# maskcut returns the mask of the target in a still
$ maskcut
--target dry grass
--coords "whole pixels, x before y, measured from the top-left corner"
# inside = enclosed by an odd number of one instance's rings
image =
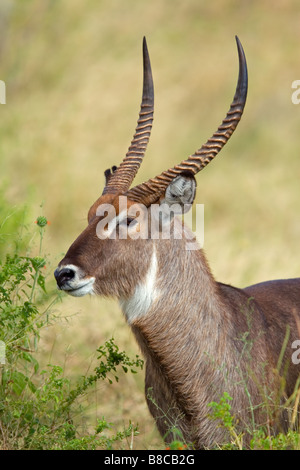
[[[1,78],[7,84],[7,104],[1,107],[0,174],[8,186],[8,196],[13,204],[29,201],[36,215],[40,212],[39,203],[44,202],[44,212],[51,221],[45,244],[53,268],[71,242],[85,226],[87,209],[100,193],[103,185],[103,171],[123,158],[131,138],[137,117],[141,91],[141,43],[143,34],[147,36],[155,80],[156,102],[155,122],[151,142],[137,182],[155,175],[194,151],[213,132],[227,110],[233,94],[237,73],[237,58],[234,35],[238,34],[245,49],[249,68],[249,93],[245,114],[236,134],[218,158],[198,178],[197,203],[205,203],[205,250],[216,279],[240,286],[271,278],[300,276],[300,259],[297,255],[300,232],[299,206],[300,148],[299,131],[300,107],[291,103],[291,82],[299,78],[299,24],[300,3],[295,1],[254,2],[222,0],[216,3],[194,0],[111,1],[64,2],[29,0],[22,2],[0,0]],[[66,370],[79,375],[90,368],[96,347],[113,335],[120,346],[135,354],[137,348],[115,302],[96,299],[66,299],[57,307],[62,316],[78,313],[75,317],[46,332],[42,342],[46,362],[50,357],[66,364]],[[119,386],[102,388],[97,395],[97,414],[117,423],[130,419],[139,423],[141,435],[134,440],[134,448],[150,448],[161,444],[144,402],[142,374],[122,377]],[[53,282],[50,268],[48,282]]]

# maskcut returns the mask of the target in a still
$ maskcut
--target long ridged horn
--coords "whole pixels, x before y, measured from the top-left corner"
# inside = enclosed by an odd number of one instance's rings
[[[229,110],[224,120],[212,137],[199,149],[192,155],[173,168],[165,171],[160,175],[127,191],[127,195],[132,201],[140,202],[147,206],[155,202],[159,199],[173,179],[180,174],[188,172],[194,175],[203,169],[219,152],[227,142],[236,128],[241,118],[247,98],[248,79],[246,59],[243,48],[237,36],[236,38],[239,60],[239,72],[238,81],[234,98]]]
[[[107,183],[102,194],[113,193],[126,192],[130,186],[140,166],[145,153],[150,136],[152,127],[154,108],[154,91],[150,60],[146,40],[144,36],[143,41],[143,88],[142,101],[137,126],[131,144],[125,157],[119,167],[106,179]]]

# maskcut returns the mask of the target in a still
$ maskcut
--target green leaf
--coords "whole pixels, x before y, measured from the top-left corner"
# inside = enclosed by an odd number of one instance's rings
[[[22,373],[18,371],[13,371],[11,375],[11,379],[13,391],[19,396],[21,395],[26,386],[28,382],[28,378]]]

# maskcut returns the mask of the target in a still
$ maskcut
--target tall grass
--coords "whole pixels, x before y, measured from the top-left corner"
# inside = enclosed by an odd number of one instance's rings
[[[127,149],[135,126],[141,94],[141,44],[143,35],[147,36],[154,74],[156,103],[154,127],[149,148],[137,179],[137,183],[155,175],[193,152],[210,136],[225,114],[233,95],[237,74],[237,57],[233,35],[238,34],[245,49],[249,68],[249,93],[245,113],[236,133],[216,161],[199,175],[197,202],[205,204],[205,251],[217,280],[241,286],[272,278],[299,276],[300,260],[297,255],[300,231],[299,204],[300,143],[298,137],[300,107],[291,103],[291,82],[299,77],[299,4],[296,0],[272,2],[272,11],[268,2],[240,2],[225,0],[216,2],[167,0],[150,2],[135,0],[129,2],[98,0],[64,2],[29,0],[23,2],[2,0],[0,4],[0,77],[7,85],[7,105],[1,105],[0,148],[0,175],[7,188],[6,194],[13,207],[27,200],[33,213],[38,213],[41,200],[51,224],[45,236],[44,245],[50,260],[46,274],[51,286],[53,269],[70,243],[85,226],[87,210],[102,191],[104,170],[120,161]],[[68,325],[64,322],[48,329],[43,339],[44,360],[63,358],[66,368],[75,374],[92,369],[96,347],[112,335],[127,352],[137,353],[135,343],[114,302],[100,299],[65,299],[56,308],[57,314],[68,318]],[[91,422],[106,408],[112,416],[139,421],[141,434],[135,445],[141,448],[161,443],[144,402],[142,374],[122,379],[122,394],[116,392],[111,405],[111,390],[104,389],[91,416]]]

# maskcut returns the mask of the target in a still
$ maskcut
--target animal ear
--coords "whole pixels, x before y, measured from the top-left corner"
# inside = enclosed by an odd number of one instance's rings
[[[165,192],[165,195],[162,203],[166,203],[170,206],[175,205],[175,204],[181,206],[183,212],[186,212],[191,206],[195,198],[196,192],[196,181],[194,177],[190,172],[185,174],[181,174],[171,181]]]
[[[106,187],[108,183],[113,175],[116,171],[117,170],[117,166],[113,166],[110,170],[110,168],[108,169],[104,172],[105,180],[105,185]]]

